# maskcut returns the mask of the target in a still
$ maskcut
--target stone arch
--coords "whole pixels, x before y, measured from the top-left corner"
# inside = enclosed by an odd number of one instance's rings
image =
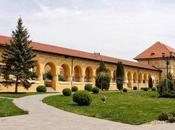
[[[134,72],[133,77],[133,83],[137,83],[138,80],[138,76],[136,72]]]
[[[142,83],[143,78],[142,73],[139,73],[138,78],[138,82],[141,83]]]
[[[74,67],[74,75],[73,80],[76,82],[81,82],[82,76],[82,70],[81,66],[77,65]]]
[[[69,81],[70,75],[70,67],[66,64],[62,64],[60,68],[60,75],[58,76],[62,76],[59,78],[63,77],[63,79],[60,79],[58,80]]]
[[[93,78],[93,72],[92,67],[88,66],[85,70],[85,74],[84,81],[87,82],[92,82]]]
[[[115,82],[116,82],[116,70],[114,70],[113,73],[112,81]]]
[[[144,72],[143,79],[143,83],[147,83],[148,77],[149,76],[145,73]]]
[[[47,87],[51,87],[55,89],[56,87],[56,83],[55,85],[56,81],[54,80],[58,80],[53,77],[56,75],[56,66],[53,62],[49,62],[45,64],[44,69],[44,73],[43,78],[44,82]]]
[[[127,83],[128,88],[132,88],[132,74],[129,70],[127,73],[127,75],[128,85]]]

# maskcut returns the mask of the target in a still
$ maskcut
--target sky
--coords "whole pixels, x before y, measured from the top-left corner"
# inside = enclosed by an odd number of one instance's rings
[[[32,41],[36,41],[59,46],[69,48],[90,52],[99,52],[104,55],[131,60],[140,53],[153,44],[158,41],[162,42],[170,46],[175,48],[175,0],[0,0],[0,35],[4,35],[11,36],[11,32],[15,29],[18,18],[22,18],[25,26],[29,31]]]

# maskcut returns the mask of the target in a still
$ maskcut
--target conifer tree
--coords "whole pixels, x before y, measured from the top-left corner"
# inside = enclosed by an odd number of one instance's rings
[[[117,64],[116,75],[116,81],[117,87],[120,91],[121,90],[123,89],[124,75],[124,64],[123,66],[122,62],[118,62]]]
[[[35,74],[32,70],[35,66],[36,65],[36,61],[32,59],[36,56],[32,49],[31,45],[30,47],[31,40],[29,40],[30,35],[28,33],[27,29],[23,26],[23,22],[21,18],[18,19],[16,30],[12,31],[12,37],[9,43],[6,44],[4,52],[2,54],[2,62],[4,65],[1,70],[1,73],[4,79],[4,80],[2,83],[6,85],[10,85],[15,84],[15,93],[19,92],[18,91],[18,86],[20,85],[26,88],[27,90],[31,85],[32,84],[28,81],[30,80],[34,78],[35,78]]]

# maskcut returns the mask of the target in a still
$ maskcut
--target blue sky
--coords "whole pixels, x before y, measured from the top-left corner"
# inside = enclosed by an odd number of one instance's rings
[[[32,40],[60,46],[70,48],[91,52],[101,52],[102,54],[126,59],[131,59],[155,42],[160,41],[165,43],[175,48],[175,1],[171,0],[0,0],[0,34],[10,36],[12,29],[15,29],[17,18],[22,17],[25,25],[28,29]]]

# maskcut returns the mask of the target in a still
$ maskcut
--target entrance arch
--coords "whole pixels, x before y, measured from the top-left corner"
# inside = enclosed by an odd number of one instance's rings
[[[55,85],[56,81],[54,80],[58,80],[53,78],[56,74],[56,67],[54,63],[50,62],[49,62],[45,64],[44,69],[44,73],[43,78],[44,82],[47,87],[51,87],[55,89],[56,87],[56,83]]]
[[[93,71],[91,67],[87,67],[85,71],[85,76],[84,81],[87,82],[92,82],[93,78]]]
[[[73,81],[77,82],[81,82],[82,76],[82,68],[78,65],[74,67],[74,74]]]
[[[70,69],[68,65],[66,64],[62,64],[64,65],[61,65],[59,79],[59,81],[69,81],[70,75]]]

